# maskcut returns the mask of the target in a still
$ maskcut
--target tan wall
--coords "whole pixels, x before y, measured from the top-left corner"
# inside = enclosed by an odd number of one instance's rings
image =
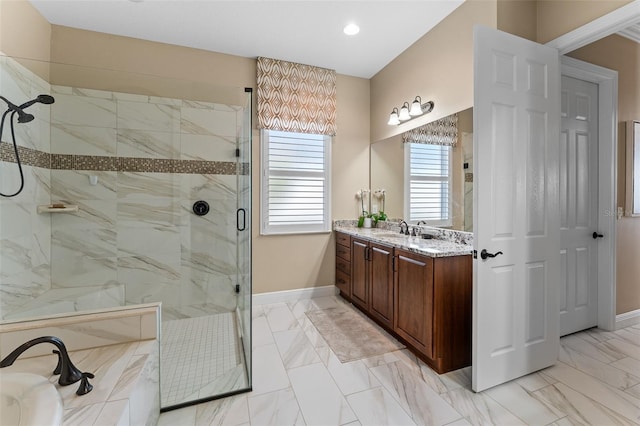
[[[0,0],[0,51],[6,55],[21,58],[27,58],[45,61],[49,61],[50,57],[50,47],[51,25],[25,0]]]
[[[42,78],[48,81],[49,77],[48,66],[50,54],[51,25],[25,0],[0,0],[0,53],[13,57]],[[18,58],[28,58],[36,61],[22,61]]]
[[[578,59],[618,71],[618,118],[619,122],[618,157],[617,206],[624,206],[626,185],[625,149],[626,137],[624,125],[627,121],[640,119],[640,45],[620,36],[612,35],[575,51],[567,55]],[[638,262],[640,250],[640,218],[623,217],[617,224],[617,261],[616,310],[618,314],[640,309],[640,262]]]
[[[546,43],[552,40],[619,8],[624,5],[631,2],[633,0],[538,0],[537,11],[537,41],[540,43]]]
[[[480,24],[496,29],[496,0],[468,0],[424,36],[406,50],[371,79],[371,141],[375,142],[401,133],[409,129],[444,117],[472,106],[473,102],[473,24]],[[432,100],[436,103],[433,112],[400,126],[391,126],[387,125],[389,115],[393,107],[400,107],[404,101],[412,101],[417,94],[425,101]]]
[[[497,28],[502,31],[524,38],[535,41],[537,38],[537,0],[497,0]]]

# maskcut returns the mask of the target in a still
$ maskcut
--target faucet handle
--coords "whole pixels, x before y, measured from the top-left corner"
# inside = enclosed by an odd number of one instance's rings
[[[95,377],[93,373],[83,372],[82,375],[81,381],[79,387],[76,392],[77,395],[80,396],[88,393],[93,389],[93,385],[90,384],[88,380],[89,378],[93,379]]]

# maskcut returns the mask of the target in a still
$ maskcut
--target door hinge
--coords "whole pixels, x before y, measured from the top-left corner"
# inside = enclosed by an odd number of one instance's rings
[[[473,259],[477,259],[477,250],[473,250]]]
[[[241,285],[237,284],[235,286],[235,293],[239,294],[240,292],[240,286]]]
[[[238,159],[240,156],[240,149],[238,148],[237,147],[235,151],[235,155]]]

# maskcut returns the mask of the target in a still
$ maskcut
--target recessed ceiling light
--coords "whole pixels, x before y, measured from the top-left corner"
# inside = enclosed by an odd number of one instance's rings
[[[344,27],[343,32],[347,35],[354,35],[358,34],[360,30],[359,26],[354,23],[349,23]]]

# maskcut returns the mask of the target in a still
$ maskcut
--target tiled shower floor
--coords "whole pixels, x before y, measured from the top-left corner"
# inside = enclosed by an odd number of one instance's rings
[[[161,406],[165,407],[191,400],[203,398],[211,395],[203,395],[202,391],[208,388],[215,388],[215,382],[231,375],[244,374],[241,342],[237,335],[235,313],[229,312],[199,317],[166,321],[162,322],[161,369]]]

